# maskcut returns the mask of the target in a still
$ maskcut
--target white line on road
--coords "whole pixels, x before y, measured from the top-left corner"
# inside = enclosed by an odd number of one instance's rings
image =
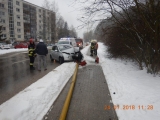
[[[29,60],[30,59],[25,59],[27,60],[24,60],[12,63],[13,64],[14,64],[25,61]]]

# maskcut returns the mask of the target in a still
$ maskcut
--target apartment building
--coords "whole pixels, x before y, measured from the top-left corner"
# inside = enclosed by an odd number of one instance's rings
[[[17,41],[27,41],[31,38],[33,38],[37,41],[41,38],[48,41],[52,41],[53,43],[55,36],[55,13],[51,11],[46,9],[30,3],[23,0],[0,0],[0,25],[3,25],[2,32],[3,30],[3,37],[5,37],[8,39],[5,39],[12,42]]]

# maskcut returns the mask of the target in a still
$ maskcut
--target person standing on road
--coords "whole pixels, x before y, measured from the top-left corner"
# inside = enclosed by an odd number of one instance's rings
[[[91,41],[90,52],[91,53],[90,56],[93,56],[94,49],[95,45],[94,42]]]
[[[33,66],[35,57],[36,57],[35,49],[35,45],[33,39],[30,39],[29,42],[28,50],[28,54],[30,59],[30,70],[35,70],[35,68]]]
[[[98,42],[96,41],[94,49],[94,53],[97,57],[98,44]]]
[[[47,46],[45,45],[42,39],[39,40],[41,41],[37,44],[36,49],[37,56],[38,60],[38,71],[41,71],[41,64],[43,64],[44,68],[44,70],[47,70],[46,55],[47,57],[48,51]]]

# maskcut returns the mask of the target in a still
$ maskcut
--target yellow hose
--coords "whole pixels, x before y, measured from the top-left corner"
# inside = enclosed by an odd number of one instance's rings
[[[73,75],[72,80],[69,91],[64,104],[61,114],[59,120],[65,120],[66,118],[66,117],[68,110],[69,106],[73,91],[76,80],[78,69],[79,64],[76,64],[76,67]]]

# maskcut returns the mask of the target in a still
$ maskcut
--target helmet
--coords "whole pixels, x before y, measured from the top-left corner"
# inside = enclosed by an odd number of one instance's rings
[[[29,42],[32,43],[33,43],[33,39],[30,39]]]

